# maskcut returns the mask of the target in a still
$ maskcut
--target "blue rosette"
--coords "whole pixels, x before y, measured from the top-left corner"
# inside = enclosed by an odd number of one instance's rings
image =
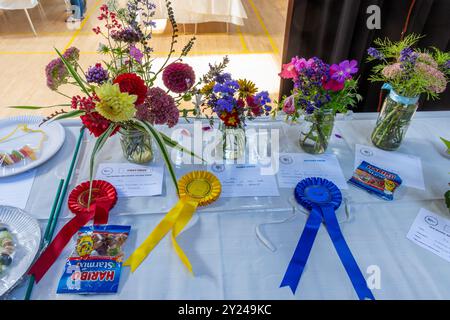
[[[342,194],[338,187],[332,182],[322,178],[308,178],[298,183],[295,189],[295,197],[296,201],[310,212],[308,219],[280,287],[284,287],[289,286],[294,294],[296,291],[309,256],[318,231],[322,222],[324,222],[331,239],[360,300],[370,299],[374,300],[375,298],[367,286],[366,281],[355,260],[343,236],[338,223],[335,212],[340,206],[342,202]]]

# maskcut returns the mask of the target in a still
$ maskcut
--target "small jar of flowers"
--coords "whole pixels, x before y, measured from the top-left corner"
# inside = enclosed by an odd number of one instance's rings
[[[201,89],[197,90],[194,94],[197,98],[196,108],[199,114],[203,115],[210,120],[210,126],[214,125],[215,114],[220,121],[219,128],[222,133],[222,138],[219,144],[223,158],[227,160],[236,160],[242,157],[245,151],[246,141],[245,127],[247,122],[264,115],[268,116],[273,108],[270,106],[271,100],[267,91],[258,92],[258,89],[254,83],[246,79],[234,80],[230,74],[225,72],[226,67],[229,62],[228,56],[223,60],[220,64],[210,65],[210,71],[202,77],[199,83]]]
[[[399,148],[405,136],[410,123],[419,105],[419,98],[424,95],[426,99],[436,99],[445,91],[450,74],[450,53],[446,53],[434,48],[426,50],[413,49],[422,36],[412,34],[395,43],[387,39],[383,40],[379,39],[374,41],[376,47],[368,48],[368,62],[377,61],[377,65],[373,67],[372,74],[369,80],[373,82],[384,82],[383,88],[390,92],[385,99],[375,127],[370,138],[374,145],[381,149],[392,151]]]
[[[335,115],[338,112],[346,113],[348,107],[353,107],[361,100],[361,96],[357,93],[357,80],[352,77],[358,72],[357,61],[345,60],[338,64],[330,65],[315,57],[309,59],[294,57],[289,64],[284,64],[280,77],[284,79],[291,79],[294,83],[294,89],[289,97],[284,97],[279,107],[286,115],[286,119],[295,123],[302,118],[299,141],[300,146],[306,153],[317,154],[324,153],[327,149],[334,125]]]

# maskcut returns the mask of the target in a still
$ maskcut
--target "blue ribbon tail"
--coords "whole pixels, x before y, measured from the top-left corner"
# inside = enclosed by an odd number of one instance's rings
[[[388,83],[384,83],[381,89],[384,90],[392,91],[391,90],[393,89],[392,85],[391,85]]]
[[[356,261],[353,256],[350,249],[347,244],[340,229],[333,206],[325,206],[321,208],[324,218],[327,230],[338,254],[352,283],[357,294],[360,300],[367,300],[365,299],[375,300],[375,298],[370,290],[367,286],[367,282],[358,266]]]
[[[293,255],[281,284],[279,288],[289,286],[294,295],[296,291],[309,256],[318,231],[322,222],[322,216],[318,208],[313,208],[310,214],[304,229]]]

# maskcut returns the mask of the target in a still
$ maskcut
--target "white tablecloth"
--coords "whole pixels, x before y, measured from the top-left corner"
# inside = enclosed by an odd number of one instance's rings
[[[176,21],[182,24],[212,22],[224,22],[244,26],[244,20],[247,19],[247,14],[241,0],[171,0]],[[164,0],[158,0],[154,2],[157,6],[157,9],[155,19],[163,19],[167,18],[167,12]]]
[[[94,296],[99,299],[357,299],[355,292],[324,228],[320,229],[296,295],[292,295],[289,288],[278,288],[306,221],[306,215],[297,209],[294,219],[282,224],[262,224],[287,219],[293,215],[292,189],[280,189],[281,197],[255,198],[222,198],[212,206],[200,209],[194,220],[180,237],[179,242],[191,260],[196,276],[190,275],[179,261],[168,238],[162,241],[134,274],[124,267],[118,295]],[[359,189],[351,188],[343,193],[348,206],[339,208],[338,215],[344,235],[363,273],[374,266],[381,271],[380,288],[372,290],[377,299],[450,299],[450,263],[406,239],[406,235],[421,207],[444,216],[449,216],[442,196],[448,187],[450,163],[439,140],[439,136],[450,136],[450,112],[418,113],[399,152],[421,156],[425,179],[426,192],[404,187],[394,202],[387,202],[369,195]],[[121,199],[111,214],[110,223],[132,225],[132,234],[125,248],[127,256],[144,240],[176,200],[171,182],[166,177],[164,197]],[[40,219],[44,228],[59,179],[64,179],[79,127],[66,122],[67,141],[62,150],[49,162],[39,169],[26,210]],[[336,154],[346,177],[350,177],[353,171],[355,143],[370,145],[369,136],[374,124],[375,114],[357,114],[354,120],[344,119],[336,122],[336,130],[343,139],[333,137],[328,152]],[[68,246],[49,272],[34,289],[32,299],[93,299],[89,297],[73,295],[59,295],[55,293],[65,260],[73,248],[73,244]],[[298,128],[279,121],[255,122],[252,126],[280,128],[283,152],[302,152],[297,145]],[[72,186],[86,179],[86,155],[92,145],[92,140],[86,137]],[[117,141],[112,140],[100,156],[99,162],[122,162]],[[275,252],[270,251],[258,238],[256,232],[257,225],[263,237],[277,247]],[[25,284],[11,294],[10,299],[23,299]],[[58,227],[66,222],[70,214],[65,208]],[[177,168],[177,176],[190,171],[193,167]],[[184,124],[186,129],[191,129],[191,124]],[[344,216],[347,208],[349,219]],[[118,152],[106,152],[112,148]]]
[[[17,9],[29,9],[33,8],[38,4],[38,0],[0,0],[0,9],[12,9],[10,10]]]

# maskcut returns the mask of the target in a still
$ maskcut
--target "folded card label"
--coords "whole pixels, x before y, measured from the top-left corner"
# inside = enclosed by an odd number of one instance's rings
[[[407,238],[418,245],[430,251],[449,262],[450,262],[450,220],[443,217],[432,212],[422,208],[420,211],[407,235]]]
[[[349,189],[338,160],[336,156],[332,154],[316,155],[312,155],[300,153],[282,153],[280,156],[280,169],[278,175],[278,179],[280,188],[295,188],[298,183],[305,178],[318,177],[326,179],[334,183],[339,189]]]
[[[101,163],[97,171],[96,179],[103,180],[110,182],[117,190],[119,197],[140,197],[161,195],[164,175],[164,167],[152,165],[151,166],[126,163]]]
[[[256,165],[233,165],[215,164],[209,168],[219,179],[222,185],[222,192],[221,197],[250,197],[254,196],[265,197],[279,196],[279,191],[277,185],[276,179],[274,175],[261,175],[261,167]]]

